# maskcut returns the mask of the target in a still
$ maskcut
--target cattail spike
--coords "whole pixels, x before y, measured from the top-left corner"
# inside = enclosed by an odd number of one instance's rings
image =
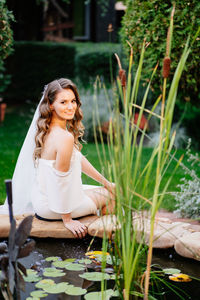
[[[125,87],[126,85],[126,73],[124,69],[120,69],[119,72],[119,76],[121,83],[122,87]]]
[[[170,73],[170,67],[171,61],[170,57],[165,57],[163,61],[163,74],[162,74],[164,78],[168,78],[168,77]]]

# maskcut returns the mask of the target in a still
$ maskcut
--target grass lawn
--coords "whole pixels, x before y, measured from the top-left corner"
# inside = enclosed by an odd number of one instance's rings
[[[32,119],[33,114],[35,109],[31,103],[27,103],[23,106],[13,105],[8,108],[5,120],[0,126],[0,203],[4,203],[3,202],[6,196],[4,180],[7,179],[12,178],[12,176],[17,158],[28,128]],[[84,144],[83,147],[82,153],[87,156],[88,160],[101,172],[101,167],[98,158],[95,144]],[[179,167],[167,191],[173,191],[177,190],[177,185],[182,177],[184,177],[184,172],[181,167]],[[162,204],[162,208],[173,210],[175,203],[174,198],[170,195],[166,195]],[[147,161],[151,154],[152,149],[144,148],[143,151],[141,170],[143,169]],[[164,177],[163,184],[167,181],[171,174],[176,164],[177,163],[173,162],[172,163],[166,172]],[[154,176],[153,175],[150,183],[149,181],[148,189],[146,193],[150,198],[153,187]],[[90,184],[97,184],[96,182],[84,175],[83,176],[83,183]],[[175,157],[179,158],[185,151],[183,150],[178,150]],[[186,166],[190,168],[190,165],[187,161],[185,157],[183,161]],[[154,175],[156,172],[156,164],[154,164],[153,173]],[[198,174],[200,175],[200,170],[198,170]]]

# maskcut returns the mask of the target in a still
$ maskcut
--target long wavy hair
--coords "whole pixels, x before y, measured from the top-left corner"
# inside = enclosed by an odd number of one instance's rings
[[[68,131],[72,133],[75,141],[75,145],[80,151],[82,147],[78,139],[83,137],[84,131],[84,127],[81,121],[83,117],[83,114],[81,108],[81,103],[79,95],[75,84],[71,80],[63,78],[61,78],[51,82],[46,86],[44,90],[43,99],[39,107],[39,116],[37,122],[37,130],[35,138],[35,142],[36,146],[34,152],[34,161],[41,157],[41,153],[43,148],[46,135],[49,133],[49,129],[52,118],[52,112],[49,105],[54,103],[57,94],[64,89],[70,89],[74,92],[77,104],[77,108],[73,119],[67,121],[67,127]]]

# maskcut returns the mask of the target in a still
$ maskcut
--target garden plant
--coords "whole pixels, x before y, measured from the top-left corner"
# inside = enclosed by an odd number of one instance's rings
[[[195,35],[192,41],[188,38],[184,49],[173,76],[171,83],[167,84],[170,71],[173,22],[175,8],[174,6],[171,13],[170,26],[168,30],[165,56],[163,62],[163,79],[162,94],[155,102],[151,111],[149,111],[149,119],[154,115],[154,111],[159,102],[161,102],[161,114],[156,116],[160,121],[160,136],[158,145],[154,149],[152,154],[143,170],[139,168],[142,158],[143,139],[146,134],[146,128],[142,131],[139,143],[137,143],[137,138],[139,131],[139,126],[142,115],[146,111],[145,107],[150,87],[157,70],[158,64],[155,66],[142,100],[138,121],[135,127],[133,117],[137,103],[138,90],[140,84],[144,58],[146,49],[150,45],[145,41],[143,43],[138,66],[133,68],[133,49],[129,42],[128,43],[131,49],[127,79],[119,61],[119,75],[115,89],[116,102],[109,129],[108,142],[109,156],[99,157],[105,170],[112,181],[116,183],[116,209],[115,213],[117,218],[116,229],[114,236],[114,246],[110,250],[113,254],[113,261],[116,277],[116,284],[120,294],[121,299],[130,299],[135,296],[143,297],[147,300],[150,296],[150,285],[152,293],[152,286],[153,272],[151,272],[152,251],[153,245],[155,217],[175,171],[181,162],[183,157],[177,161],[177,165],[170,177],[161,189],[161,184],[167,169],[175,156],[174,143],[176,132],[171,132],[172,122],[180,79],[185,66],[186,61],[190,52],[189,42],[191,46],[197,37]],[[150,233],[148,250],[143,245],[143,239],[137,237],[140,229],[138,223],[133,221],[133,216],[137,217],[143,208],[149,209],[150,216]],[[151,167],[156,160],[156,176],[151,197],[146,196],[146,189],[153,175]],[[121,114],[119,106],[121,100],[123,107],[123,111]],[[147,259],[146,264],[143,263],[147,254]],[[104,145],[103,137],[101,138],[102,145]],[[96,114],[94,119],[98,119],[98,114]],[[133,75],[133,69],[137,70]],[[105,290],[105,285],[101,287]],[[100,122],[99,127],[101,133]]]
[[[133,48],[134,60],[139,61],[141,46],[141,41],[145,35],[147,42],[150,42],[150,46],[146,50],[146,54],[148,58],[143,68],[144,72],[141,85],[147,86],[150,75],[155,62],[159,62],[158,70],[155,75],[151,89],[158,97],[162,89],[161,79],[162,75],[162,59],[165,48],[165,42],[166,32],[168,25],[168,16],[173,2],[176,4],[176,16],[174,20],[174,35],[171,56],[171,69],[170,80],[179,60],[181,51],[183,50],[183,43],[186,43],[188,36],[194,37],[200,25],[199,13],[200,9],[200,4],[198,0],[192,0],[187,2],[180,0],[174,1],[169,0],[162,2],[158,0],[154,1],[140,1],[142,0],[130,1],[125,1],[127,8],[122,21],[121,36],[122,42],[127,54],[129,50],[126,40],[129,40]],[[182,126],[184,126],[188,135],[192,138],[192,146],[199,149],[199,145],[200,137],[197,124],[199,124],[200,108],[200,92],[199,94],[200,77],[198,64],[199,64],[200,41],[199,36],[193,45],[191,45],[191,54],[188,58],[187,62],[180,80],[179,91],[177,97],[174,118],[178,123],[181,119]]]
[[[10,77],[9,75],[5,75],[5,69],[4,62],[7,57],[12,53],[13,37],[13,35],[10,23],[12,22],[10,21],[14,21],[14,17],[11,11],[9,11],[6,4],[6,0],[2,0],[1,2],[0,0],[0,95],[3,93],[10,81]]]
[[[116,85],[113,83],[113,95],[114,103],[110,110],[111,116],[107,144],[105,145],[101,129],[101,125],[97,109],[93,114],[98,126],[101,145],[96,144],[102,168],[106,174],[116,185],[116,216],[115,231],[112,236],[113,240],[104,233],[102,255],[98,258],[101,264],[102,274],[91,274],[96,278],[101,279],[101,293],[95,296],[99,299],[107,299],[114,295],[126,300],[135,298],[154,299],[160,296],[157,289],[153,290],[155,285],[166,284],[163,279],[163,269],[156,273],[152,265],[152,254],[155,216],[161,204],[171,182],[173,175],[183,159],[182,156],[177,160],[174,145],[176,132],[171,131],[173,117],[180,79],[187,59],[196,36],[188,38],[180,59],[177,65],[171,82],[167,83],[170,70],[174,10],[174,6],[172,9],[165,54],[163,62],[162,95],[155,99],[151,110],[146,108],[148,96],[158,68],[157,62],[156,62],[141,103],[138,103],[139,88],[144,70],[144,60],[148,50],[151,45],[145,40],[142,45],[139,62],[135,65],[133,48],[128,41],[130,53],[127,76],[117,55],[119,66],[119,74]],[[160,121],[160,136],[158,145],[152,150],[145,166],[141,169],[142,161],[144,157],[143,146],[144,139],[147,135],[147,127],[141,131],[139,127],[140,121],[144,112],[148,114],[148,120],[154,117]],[[73,293],[86,294],[86,290],[72,290],[67,283],[58,286],[49,281],[41,281],[35,286],[45,290],[40,294],[44,297],[44,292],[55,293],[65,292],[69,294]],[[151,228],[148,248],[144,245],[143,234],[138,221],[143,209],[148,210]],[[76,264],[74,260],[61,262],[54,258],[49,258],[49,261],[53,261],[52,265],[59,268],[66,267],[67,270],[84,269],[89,261],[85,260]],[[112,261],[114,271],[115,287],[116,293],[107,289],[106,277],[112,279],[106,273],[106,265]],[[62,271],[55,270],[53,266],[45,269],[43,275],[48,277],[55,276],[54,272],[59,276],[64,276]],[[167,170],[174,161],[178,161],[171,175],[163,185],[163,181]],[[140,109],[137,124],[134,124],[133,119],[136,109]],[[98,101],[98,80],[95,86],[95,94],[96,106]],[[155,113],[155,109],[161,102],[161,115]],[[155,177],[150,195],[148,185],[153,182],[151,177]],[[89,280],[92,276],[85,273],[81,276]],[[109,104],[109,96],[105,88],[105,97]],[[39,277],[34,275],[32,270],[29,275],[37,277],[35,281],[40,281]],[[86,295],[84,299],[93,299]],[[33,298],[39,295],[32,293]],[[180,300],[179,292],[175,290]],[[108,250],[111,255],[106,255]],[[97,142],[97,131],[95,137]],[[84,263],[84,267],[79,265]],[[27,281],[32,279],[26,278]]]

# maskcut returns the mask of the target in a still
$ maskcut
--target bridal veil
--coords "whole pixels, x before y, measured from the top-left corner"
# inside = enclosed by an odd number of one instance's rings
[[[33,154],[35,147],[35,136],[37,128],[37,120],[39,116],[39,106],[43,99],[46,88],[45,88],[41,99],[34,114],[33,119],[26,136],[23,145],[19,154],[18,158],[13,175],[12,180],[13,209],[14,215],[17,215],[27,213],[33,213],[33,207],[31,201],[31,196],[30,192],[34,180],[35,174],[35,170],[33,158]],[[0,214],[8,214],[8,204],[6,198],[5,204],[0,206]]]

